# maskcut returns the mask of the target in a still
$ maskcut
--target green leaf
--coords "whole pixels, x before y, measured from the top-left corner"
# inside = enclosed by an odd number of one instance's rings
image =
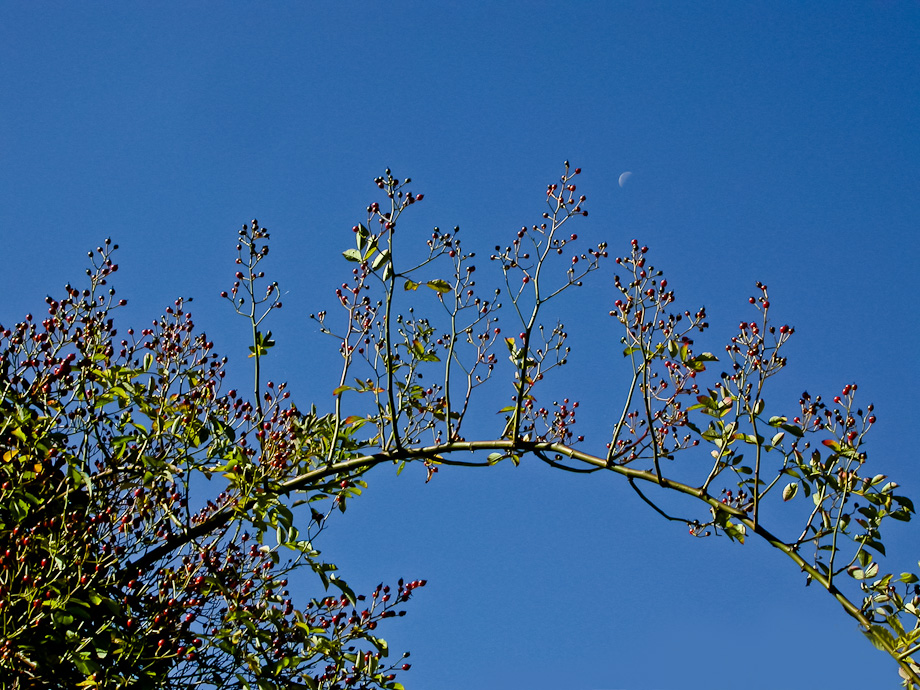
[[[496,452],[490,453],[487,459],[489,464],[492,465],[496,464],[504,458],[504,454]]]
[[[349,261],[354,262],[361,262],[363,258],[361,252],[357,249],[348,249],[342,253],[344,258]]]
[[[248,357],[261,356],[265,355],[270,348],[274,347],[275,342],[272,338],[272,336],[270,331],[264,334],[260,332],[256,332],[256,335],[254,345],[248,348],[251,354]]]
[[[329,577],[329,583],[341,590],[343,594],[348,600],[351,606],[355,606],[357,600],[355,594],[345,581],[334,577]]]
[[[362,258],[366,261],[376,250],[378,241],[376,236],[373,236],[366,234],[357,233],[356,240],[358,249],[362,254]]]
[[[52,617],[56,625],[65,626],[69,626],[74,622],[74,617],[71,615],[62,611],[55,611]]]
[[[803,430],[797,426],[788,424],[780,424],[780,428],[798,438],[805,436]]]
[[[877,625],[872,625],[868,631],[862,631],[877,649],[887,652],[896,648],[895,642],[890,632],[886,629]]]
[[[764,438],[758,435],[738,433],[734,435],[734,439],[742,440],[747,443],[753,445],[759,445],[763,444]]]
[[[710,353],[706,352],[698,355],[690,359],[685,362],[688,367],[698,372],[705,370],[705,362],[719,361],[716,357]],[[682,349],[680,354],[684,354],[683,349]]]
[[[98,671],[100,667],[95,663],[81,654],[81,655],[73,657],[73,662],[78,671],[88,676],[90,676]],[[92,682],[94,685],[96,681],[93,678]]]
[[[385,250],[379,254],[374,260],[372,264],[372,270],[376,271],[385,263],[389,263],[391,254],[389,250]]]
[[[407,279],[404,285],[404,291],[415,291],[419,286],[419,284],[409,279]]]
[[[431,280],[426,283],[427,286],[432,289],[439,293],[446,293],[451,291],[452,287],[447,281],[440,279],[434,279],[436,280]]]
[[[783,501],[788,501],[792,499],[797,493],[799,484],[796,482],[792,482],[787,484],[782,493]]]
[[[865,535],[861,535],[854,538],[861,543],[867,548],[870,548],[885,556],[886,552],[884,544],[881,542]]]
[[[730,522],[726,522],[724,529],[727,536],[734,541],[735,540],[742,544],[745,542],[746,528],[744,524],[738,524]]]

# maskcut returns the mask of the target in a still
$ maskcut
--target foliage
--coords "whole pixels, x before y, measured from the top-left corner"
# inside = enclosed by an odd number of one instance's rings
[[[96,252],[87,290],[68,287],[62,300],[48,299],[48,318],[39,322],[31,316],[3,333],[0,522],[2,651],[0,665],[5,687],[196,687],[201,683],[224,687],[402,687],[394,679],[398,663],[388,662],[386,643],[373,632],[382,619],[404,613],[399,608],[424,581],[379,587],[368,597],[355,594],[311,545],[333,507],[360,493],[361,481],[325,467],[333,432],[331,420],[289,405],[287,387],[270,383],[255,402],[244,401],[234,390],[220,393],[226,359],[218,359],[205,335],[195,335],[191,316],[180,299],[148,328],[119,339],[111,314],[122,304],[106,284],[117,268],[108,242]],[[315,572],[328,593],[296,608],[287,589],[289,572],[306,567]],[[318,475],[295,501],[287,501],[284,480],[319,469]],[[270,348],[270,337],[258,335],[253,348],[256,361]],[[251,269],[268,250],[247,244]],[[345,439],[336,446],[337,459],[352,454]],[[295,508],[306,501],[315,507],[305,514]],[[268,308],[280,305],[270,294]]]
[[[0,673],[10,687],[183,687],[202,684],[233,687],[400,688],[395,672],[410,665],[392,660],[377,630],[425,580],[378,587],[368,597],[356,595],[312,545],[330,517],[362,493],[367,471],[379,464],[423,463],[430,479],[441,466],[489,465],[532,458],[568,472],[616,472],[661,517],[685,524],[691,535],[765,539],[840,603],[875,646],[894,657],[907,686],[920,687],[915,657],[920,639],[918,575],[883,573],[883,522],[910,519],[915,507],[884,474],[871,474],[863,445],[875,419],[872,406],[859,407],[853,383],[830,401],[804,393],[792,415],[770,414],[764,395],[768,381],[786,366],[783,349],[795,329],[772,324],[767,286],[758,283],[751,316],[719,355],[694,350],[693,335],[708,328],[705,309],[679,311],[674,290],[636,239],[616,262],[615,296],[608,315],[622,326],[623,353],[633,372],[605,447],[588,453],[574,429],[579,402],[538,404],[542,380],[569,360],[565,324],[544,322],[548,302],[575,288],[610,258],[606,243],[583,249],[568,225],[588,212],[574,182],[581,171],[566,164],[560,183],[548,185],[543,216],[490,254],[505,284],[482,295],[477,288],[476,254],[462,248],[458,230],[434,229],[419,260],[407,265],[397,227],[404,211],[424,198],[388,172],[375,181],[385,198],[368,206],[366,221],[353,227],[354,245],[343,252],[352,276],[335,291],[339,318],[323,310],[312,316],[321,332],[335,339],[342,363],[332,412],[294,406],[286,385],[263,380],[262,362],[275,344],[264,322],[281,305],[279,288],[259,268],[269,253],[269,233],[254,220],[239,232],[236,280],[223,296],[250,325],[253,397],[222,389],[226,362],[194,327],[185,302],[179,299],[150,327],[118,339],[113,314],[122,304],[107,283],[117,269],[110,241],[92,253],[88,288],[67,287],[62,300],[48,299],[48,318],[31,317],[2,332],[0,462]],[[465,435],[470,411],[487,404],[480,390],[493,379],[511,384],[501,431],[470,441]],[[293,602],[286,587],[296,569],[314,572],[325,592],[311,602]],[[799,509],[800,529],[781,538],[764,524],[784,509]],[[696,515],[675,517],[664,502],[671,491],[698,499]],[[709,450],[708,465],[677,463],[678,455]]]

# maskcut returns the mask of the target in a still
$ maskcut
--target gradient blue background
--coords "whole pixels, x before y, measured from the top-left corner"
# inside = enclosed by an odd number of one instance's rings
[[[231,358],[232,375],[246,381],[246,328],[216,296],[230,284],[236,228],[254,216],[274,234],[271,271],[288,295],[272,326],[280,344],[267,362],[272,378],[289,380],[301,405],[329,406],[338,358],[305,315],[333,304],[332,290],[350,270],[339,257],[377,189],[370,183],[387,165],[427,196],[401,227],[423,241],[432,226],[462,226],[467,246],[484,252],[539,215],[546,184],[557,177],[566,158],[585,169],[579,183],[591,213],[577,232],[622,254],[633,235],[649,245],[686,309],[706,304],[713,327],[704,344],[716,352],[747,312],[755,279],[769,284],[775,316],[798,327],[787,368],[767,400],[790,414],[801,390],[832,395],[855,379],[863,403],[875,401],[879,421],[869,449],[876,471],[890,474],[916,496],[920,481],[915,450],[918,376],[916,284],[920,206],[920,4],[913,2],[531,2],[5,3],[0,11],[0,207],[3,211],[0,322],[11,323],[83,274],[85,252],[110,235],[121,245],[117,288],[130,302],[121,326],[144,324],[177,296],[193,296],[196,321]],[[317,543],[357,589],[402,576],[428,579],[406,616],[384,630],[395,652],[413,651],[406,687],[426,690],[495,689],[652,690],[898,687],[896,668],[858,633],[853,622],[779,554],[760,544],[696,539],[652,513],[614,476],[573,477],[529,463],[482,470],[444,470],[427,486],[422,471],[375,471],[369,491]],[[582,402],[579,426],[590,450],[604,444],[626,371],[609,310],[612,269],[608,265],[583,291],[558,304],[576,348],[564,379],[547,385]],[[910,570],[920,552],[915,525],[887,530],[891,570]],[[497,275],[483,258],[481,286]],[[500,386],[488,406],[498,407],[507,391]],[[627,169],[635,174],[622,189],[616,179]]]

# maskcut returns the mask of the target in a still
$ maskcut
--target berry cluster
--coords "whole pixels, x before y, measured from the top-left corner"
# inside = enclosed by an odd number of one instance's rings
[[[625,346],[624,355],[630,358],[633,369],[633,384],[629,391],[639,391],[639,401],[630,392],[608,447],[608,462],[628,463],[644,457],[656,460],[697,443],[686,430],[688,418],[680,397],[700,393],[695,379],[715,357],[707,353],[693,354],[691,333],[704,331],[708,326],[705,309],[701,308],[694,313],[688,311],[674,313],[668,309],[675,303],[675,294],[662,272],[647,262],[648,247],[632,239],[630,255],[616,258],[616,264],[629,270],[630,278],[614,277],[614,286],[621,293],[609,314],[623,325],[625,333],[621,341]]]

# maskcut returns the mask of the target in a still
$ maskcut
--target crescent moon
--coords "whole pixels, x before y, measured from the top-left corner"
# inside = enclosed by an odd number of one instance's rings
[[[622,173],[619,177],[618,183],[621,188],[623,188],[633,173],[629,171]]]

